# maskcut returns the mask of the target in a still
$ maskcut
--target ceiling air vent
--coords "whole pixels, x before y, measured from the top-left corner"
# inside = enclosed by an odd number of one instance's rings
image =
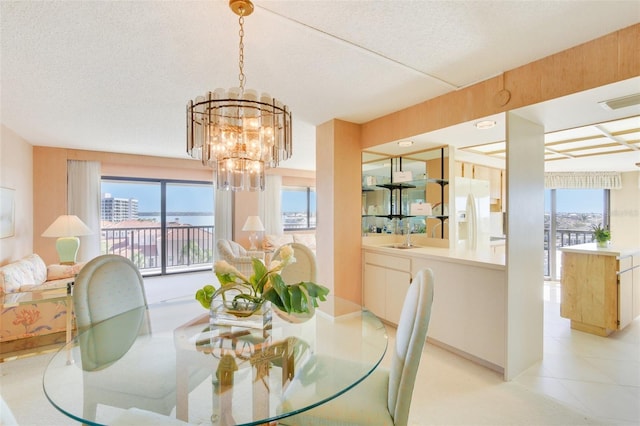
[[[631,106],[640,105],[640,93],[636,94],[626,96],[604,101],[598,102],[602,107],[608,110],[615,110]]]

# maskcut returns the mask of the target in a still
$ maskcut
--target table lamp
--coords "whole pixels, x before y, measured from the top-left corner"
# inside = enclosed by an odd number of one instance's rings
[[[249,236],[250,246],[250,250],[254,251],[258,249],[256,243],[258,238],[256,232],[264,231],[264,227],[259,217],[260,216],[249,216],[246,221],[242,229],[244,231],[252,231],[251,235]]]
[[[60,264],[68,265],[72,265],[76,263],[76,258],[80,243],[78,236],[88,235],[92,234],[92,230],[75,215],[61,215],[46,229],[42,235],[44,237],[58,237],[56,243],[56,247],[59,257]]]

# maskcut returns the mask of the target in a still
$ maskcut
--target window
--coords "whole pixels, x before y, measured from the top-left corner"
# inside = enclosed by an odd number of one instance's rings
[[[546,189],[545,194],[545,231],[544,242],[545,246],[544,275],[553,279],[560,278],[561,260],[561,252],[556,248],[566,246],[593,242],[592,226],[600,224],[609,228],[609,190],[597,189]],[[549,237],[555,235],[554,239]]]
[[[117,254],[128,258],[136,264],[144,275],[161,273],[183,272],[210,268],[213,258],[214,190],[211,182],[200,182],[103,177],[101,187],[101,253]]]
[[[315,188],[307,187],[283,187],[282,192],[281,210],[282,216],[282,221],[284,230],[316,229],[316,195]]]

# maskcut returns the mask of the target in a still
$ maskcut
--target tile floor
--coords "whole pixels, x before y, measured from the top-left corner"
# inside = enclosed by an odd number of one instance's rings
[[[544,327],[544,359],[516,378],[513,382],[537,393],[549,396],[565,405],[608,425],[640,425],[640,318],[636,319],[630,326],[605,338],[569,329],[569,321],[559,316],[560,285],[556,282],[545,282],[544,289],[545,304]],[[493,390],[505,387],[501,375],[434,346],[427,344],[415,389],[410,421],[411,426],[423,424],[422,419],[431,419],[431,424],[471,424],[467,419],[472,418],[474,424],[518,424],[522,421],[521,413],[515,413],[520,417],[507,418],[508,413],[502,413],[496,418],[496,405],[505,400],[505,394],[500,394],[492,399],[482,397]],[[187,294],[194,294],[196,289],[216,279],[211,271],[177,276],[145,278],[148,301],[152,303]],[[431,404],[415,404],[422,400],[427,401],[440,398]],[[441,416],[434,412],[434,404],[440,406]],[[466,417],[456,420],[454,414],[461,416],[463,411],[467,411]],[[389,334],[392,339],[395,330],[389,329]],[[431,389],[437,384],[438,390]]]
[[[640,318],[636,318],[630,326],[607,337],[601,337],[570,329],[570,320],[560,317],[560,286],[558,282],[545,282],[544,289],[545,308],[544,315],[544,351],[543,360],[520,375],[515,381],[531,389],[556,399],[584,413],[614,424],[640,424]]]
[[[544,316],[544,358],[515,379],[514,381],[533,391],[547,395],[579,411],[610,424],[623,425],[640,425],[640,317],[623,330],[614,333],[608,337],[601,337],[570,329],[570,321],[560,317],[560,286],[558,282],[544,282],[545,311]],[[187,292],[194,291],[209,280],[215,280],[213,273],[209,271],[190,275],[198,278],[148,278],[146,287],[149,301],[158,301],[172,295],[178,286],[182,295],[188,286]],[[478,374],[477,366],[471,363],[461,363],[461,374]],[[183,280],[179,286],[173,280]],[[467,371],[463,369],[465,365],[469,366]]]

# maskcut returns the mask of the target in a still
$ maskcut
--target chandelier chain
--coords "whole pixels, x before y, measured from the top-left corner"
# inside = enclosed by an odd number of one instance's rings
[[[239,18],[239,23],[240,27],[239,32],[239,75],[240,91],[241,95],[244,94],[244,90],[246,78],[244,72],[244,41],[243,43],[244,35],[244,15],[241,11]]]
[[[282,104],[268,94],[246,89],[251,94],[245,94],[246,77],[244,71],[244,18],[250,15],[255,10],[251,0],[229,0],[230,9],[238,16],[239,32],[238,78],[240,87],[233,87],[229,90],[219,89],[190,101],[187,106],[187,151],[191,157],[200,159],[204,165],[211,166],[214,170],[217,188],[235,191],[250,190],[264,190],[265,182],[265,168],[277,167],[280,162],[290,158],[292,149],[291,113],[286,105]]]

